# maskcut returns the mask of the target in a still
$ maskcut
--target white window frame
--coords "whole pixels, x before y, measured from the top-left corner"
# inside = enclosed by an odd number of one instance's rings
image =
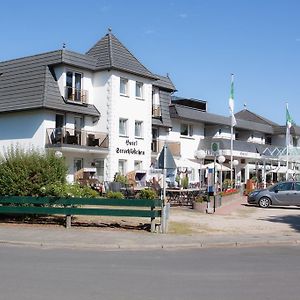
[[[120,175],[126,175],[127,161],[128,160],[120,159],[118,161],[118,171]]]
[[[75,173],[81,169],[77,170],[76,169],[76,162],[79,162],[80,160],[81,168],[82,170],[83,166],[83,158],[74,158],[73,163],[74,169],[74,173]]]
[[[120,78],[120,95],[125,96],[127,96],[128,98],[129,92],[129,82],[127,78],[121,77]],[[123,94],[122,87],[122,83],[124,87],[124,92]]]
[[[142,82],[136,81],[136,83],[135,94],[136,98],[141,99],[143,99],[143,88],[144,84]]]
[[[128,119],[124,118],[119,118],[119,136],[128,136]],[[123,125],[124,132],[125,133],[121,132],[122,127],[121,129],[121,122],[124,126]]]
[[[135,171],[139,171],[142,170],[143,164],[143,162],[139,160],[134,160],[134,169]]]
[[[180,135],[184,137],[193,137],[193,125],[191,124],[185,123],[181,123],[180,126]],[[183,134],[183,126],[184,126],[188,127],[186,128],[187,130],[187,134]]]
[[[97,174],[97,178],[101,181],[104,181],[105,167],[105,162],[104,158],[99,158],[94,161],[94,165],[97,171],[96,174]]]
[[[135,121],[135,125],[134,129],[135,131],[134,134],[135,132],[135,137],[138,138],[143,138],[143,126],[144,122],[139,120],[137,120]],[[141,132],[137,132],[138,126],[137,128],[138,123],[140,126],[139,131]]]

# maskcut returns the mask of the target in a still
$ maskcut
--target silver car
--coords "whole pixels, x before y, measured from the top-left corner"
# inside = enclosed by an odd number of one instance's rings
[[[261,207],[266,208],[271,205],[282,206],[287,206],[291,205],[300,206],[300,182],[296,181],[286,181],[284,182],[280,182],[271,186],[266,189],[256,190],[250,193],[248,196],[247,202],[250,204],[255,204]]]

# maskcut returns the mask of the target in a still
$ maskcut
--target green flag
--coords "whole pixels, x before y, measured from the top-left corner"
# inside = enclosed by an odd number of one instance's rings
[[[290,114],[288,108],[288,104],[286,107],[286,126],[290,129],[292,125],[293,123],[294,125],[294,122]]]

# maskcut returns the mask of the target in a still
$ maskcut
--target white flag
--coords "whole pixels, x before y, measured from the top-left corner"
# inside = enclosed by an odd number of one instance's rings
[[[231,116],[231,126],[233,127],[237,124],[234,114],[234,86],[233,79],[233,75],[232,73],[231,80],[231,88],[229,102],[229,108]]]

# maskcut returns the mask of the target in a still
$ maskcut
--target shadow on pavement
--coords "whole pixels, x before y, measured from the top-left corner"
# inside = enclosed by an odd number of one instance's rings
[[[1,215],[0,215],[0,223],[5,224],[15,224],[46,225],[61,226],[65,226],[66,220],[64,216],[34,216],[30,215],[26,216]],[[102,222],[86,221],[78,220],[75,216],[72,219],[72,227],[97,228],[105,228],[121,230],[150,231],[151,227],[150,224],[139,223],[139,224],[134,225],[122,223],[125,221],[121,220],[118,222]]]
[[[259,219],[262,220],[277,223],[282,223],[289,224],[290,227],[295,230],[299,232],[300,232],[300,214],[299,216],[291,215],[287,215],[283,216],[271,216],[267,218],[263,218]]]

